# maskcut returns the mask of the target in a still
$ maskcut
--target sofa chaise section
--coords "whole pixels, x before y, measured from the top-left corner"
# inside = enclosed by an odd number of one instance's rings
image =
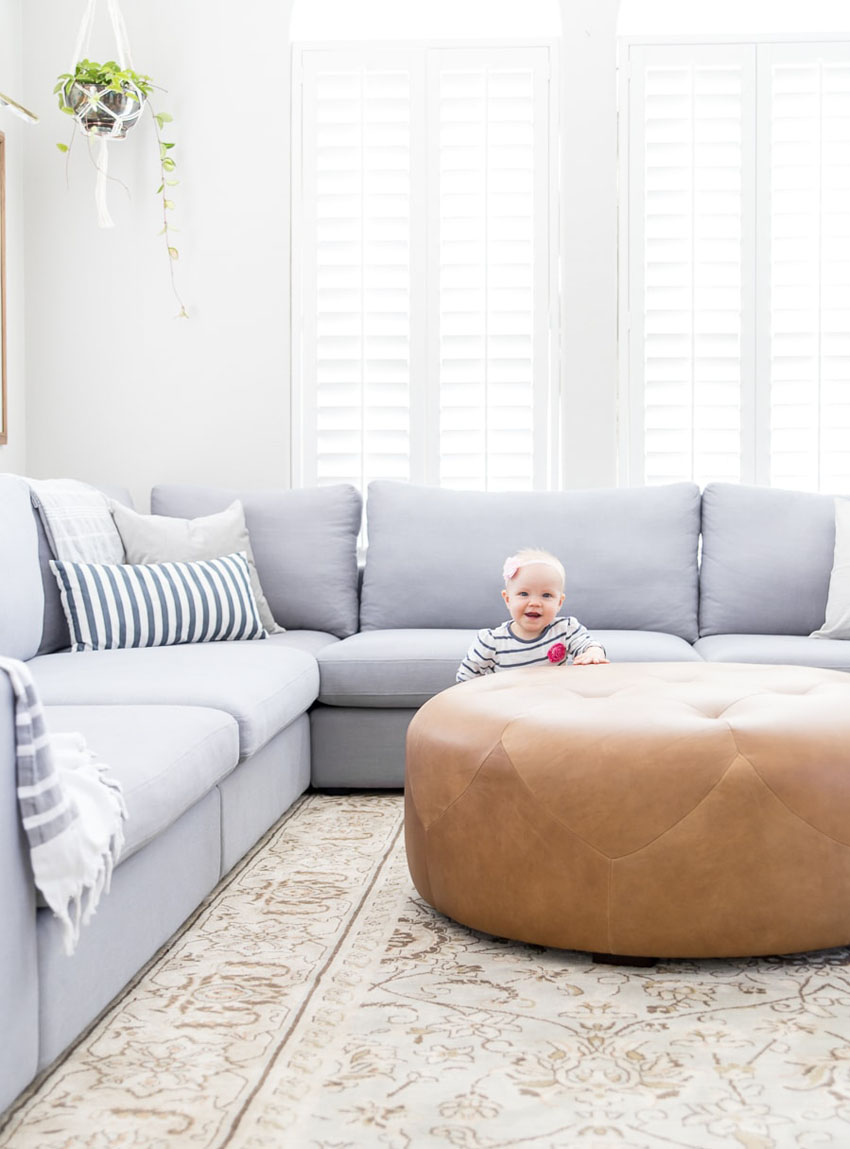
[[[83,1031],[202,901],[220,879],[310,784],[309,709],[318,695],[319,673],[315,653],[357,629],[356,539],[361,517],[360,497],[350,486],[323,490],[318,498],[302,499],[299,493],[273,492],[259,503],[271,509],[269,519],[260,518],[259,572],[269,586],[270,570],[288,579],[272,598],[287,605],[287,632],[252,641],[73,652],[69,651],[43,531],[32,508],[27,482],[5,477],[0,478],[0,652],[27,661],[45,708],[50,730],[75,730],[121,784],[128,810],[125,849],[113,873],[112,887],[83,931],[73,957],[64,955],[60,926],[48,909],[38,909],[17,810],[12,710],[4,678],[0,749],[4,779],[0,800],[0,818],[4,827],[0,911],[9,927],[0,946],[0,967],[4,975],[3,1022],[19,1044],[15,1057],[0,1055],[0,1109],[40,1070],[44,1068]],[[326,573],[335,587],[318,610],[316,603]],[[228,506],[234,493],[208,495]]]

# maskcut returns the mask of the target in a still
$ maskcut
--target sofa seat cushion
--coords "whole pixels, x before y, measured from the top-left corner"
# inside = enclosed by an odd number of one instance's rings
[[[62,652],[37,657],[28,663],[43,702],[47,705],[87,704],[114,705],[146,704],[211,707],[232,715],[239,725],[240,757],[247,758],[309,707],[318,694],[319,675],[315,657],[304,651],[284,646],[276,640],[285,636],[274,636],[264,641],[244,641],[85,652]]]
[[[850,671],[850,641],[833,639],[822,639],[796,635],[750,634],[723,634],[704,637],[697,641],[694,648],[704,660],[712,662],[724,662],[797,665],[837,670]]]
[[[441,690],[454,685],[459,664],[478,632],[471,629],[395,629],[364,631],[320,651],[317,656],[321,673],[320,702],[336,706],[393,708],[419,706]],[[613,661],[701,661],[689,643],[674,635],[653,632],[593,631],[605,647]]]
[[[234,718],[222,711],[203,707],[123,705],[45,706],[47,728],[55,732],[81,732],[90,751],[108,767],[110,776],[120,781],[128,814],[124,827],[125,843],[119,864],[161,833],[235,768],[239,759],[238,728]]]
[[[319,651],[330,645],[338,644],[341,639],[325,631],[301,630],[295,629],[268,636],[268,640],[279,644],[283,647],[304,651],[314,656],[318,655]]]
[[[594,637],[602,643],[611,662],[680,662],[685,661],[698,662],[703,660],[690,643],[676,635],[653,631],[629,630],[601,630],[593,630]]]

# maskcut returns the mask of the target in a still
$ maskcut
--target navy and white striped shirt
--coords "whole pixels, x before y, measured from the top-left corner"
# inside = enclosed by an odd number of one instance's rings
[[[557,618],[536,637],[531,639],[521,639],[514,634],[508,621],[493,629],[481,629],[459,667],[456,678],[458,682],[506,669],[550,663],[549,652],[557,643],[563,644],[568,655],[575,657],[590,647],[601,645],[574,616]]]

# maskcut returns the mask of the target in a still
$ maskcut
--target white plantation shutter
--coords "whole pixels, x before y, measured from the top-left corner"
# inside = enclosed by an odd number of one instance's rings
[[[308,386],[304,388],[301,466],[305,483],[349,481],[362,489],[371,478],[410,478],[411,276],[411,67],[404,55],[375,53],[353,62],[347,54],[328,52],[305,54],[303,96],[304,135],[303,168],[302,226],[304,235],[302,372]]]
[[[742,315],[752,279],[752,259],[744,238],[753,229],[752,192],[753,169],[751,113],[755,61],[753,51],[735,46],[690,47],[633,47],[630,54],[628,221],[629,249],[628,269],[629,391],[632,409],[629,458],[632,482],[739,480],[751,463],[749,409],[742,387],[752,368],[752,345]]]
[[[372,478],[384,477],[479,488],[547,486],[553,462],[553,395],[549,363],[552,249],[550,206],[548,48],[372,48],[359,45],[334,50],[304,49],[301,55],[301,163],[294,218],[296,356],[294,360],[296,477],[306,484],[348,481],[363,489]]]
[[[850,493],[850,44],[797,45],[773,44],[760,48],[760,133],[765,139],[770,233],[760,270],[769,286],[769,311],[761,326],[765,360],[769,361],[770,483],[777,486]]]
[[[850,43],[796,43],[630,45],[626,143],[629,194],[624,219],[627,236],[625,326],[628,343],[626,389],[629,412],[628,463],[631,482],[728,479],[839,493],[850,493]]]
[[[548,333],[548,111],[547,102],[548,54],[546,49],[474,51],[445,50],[429,52],[429,120],[434,125],[429,146],[431,263],[429,311],[434,318],[439,404],[439,483],[445,486],[485,489],[516,489],[546,486],[549,461],[547,377]]]

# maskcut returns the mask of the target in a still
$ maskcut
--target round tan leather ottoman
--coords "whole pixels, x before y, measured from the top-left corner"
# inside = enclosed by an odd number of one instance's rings
[[[517,669],[460,684],[432,698],[415,716],[408,730],[405,829],[409,867],[418,892],[437,910],[476,930],[546,946],[649,957],[705,957],[788,953],[850,944],[850,674],[801,667],[681,662]]]

